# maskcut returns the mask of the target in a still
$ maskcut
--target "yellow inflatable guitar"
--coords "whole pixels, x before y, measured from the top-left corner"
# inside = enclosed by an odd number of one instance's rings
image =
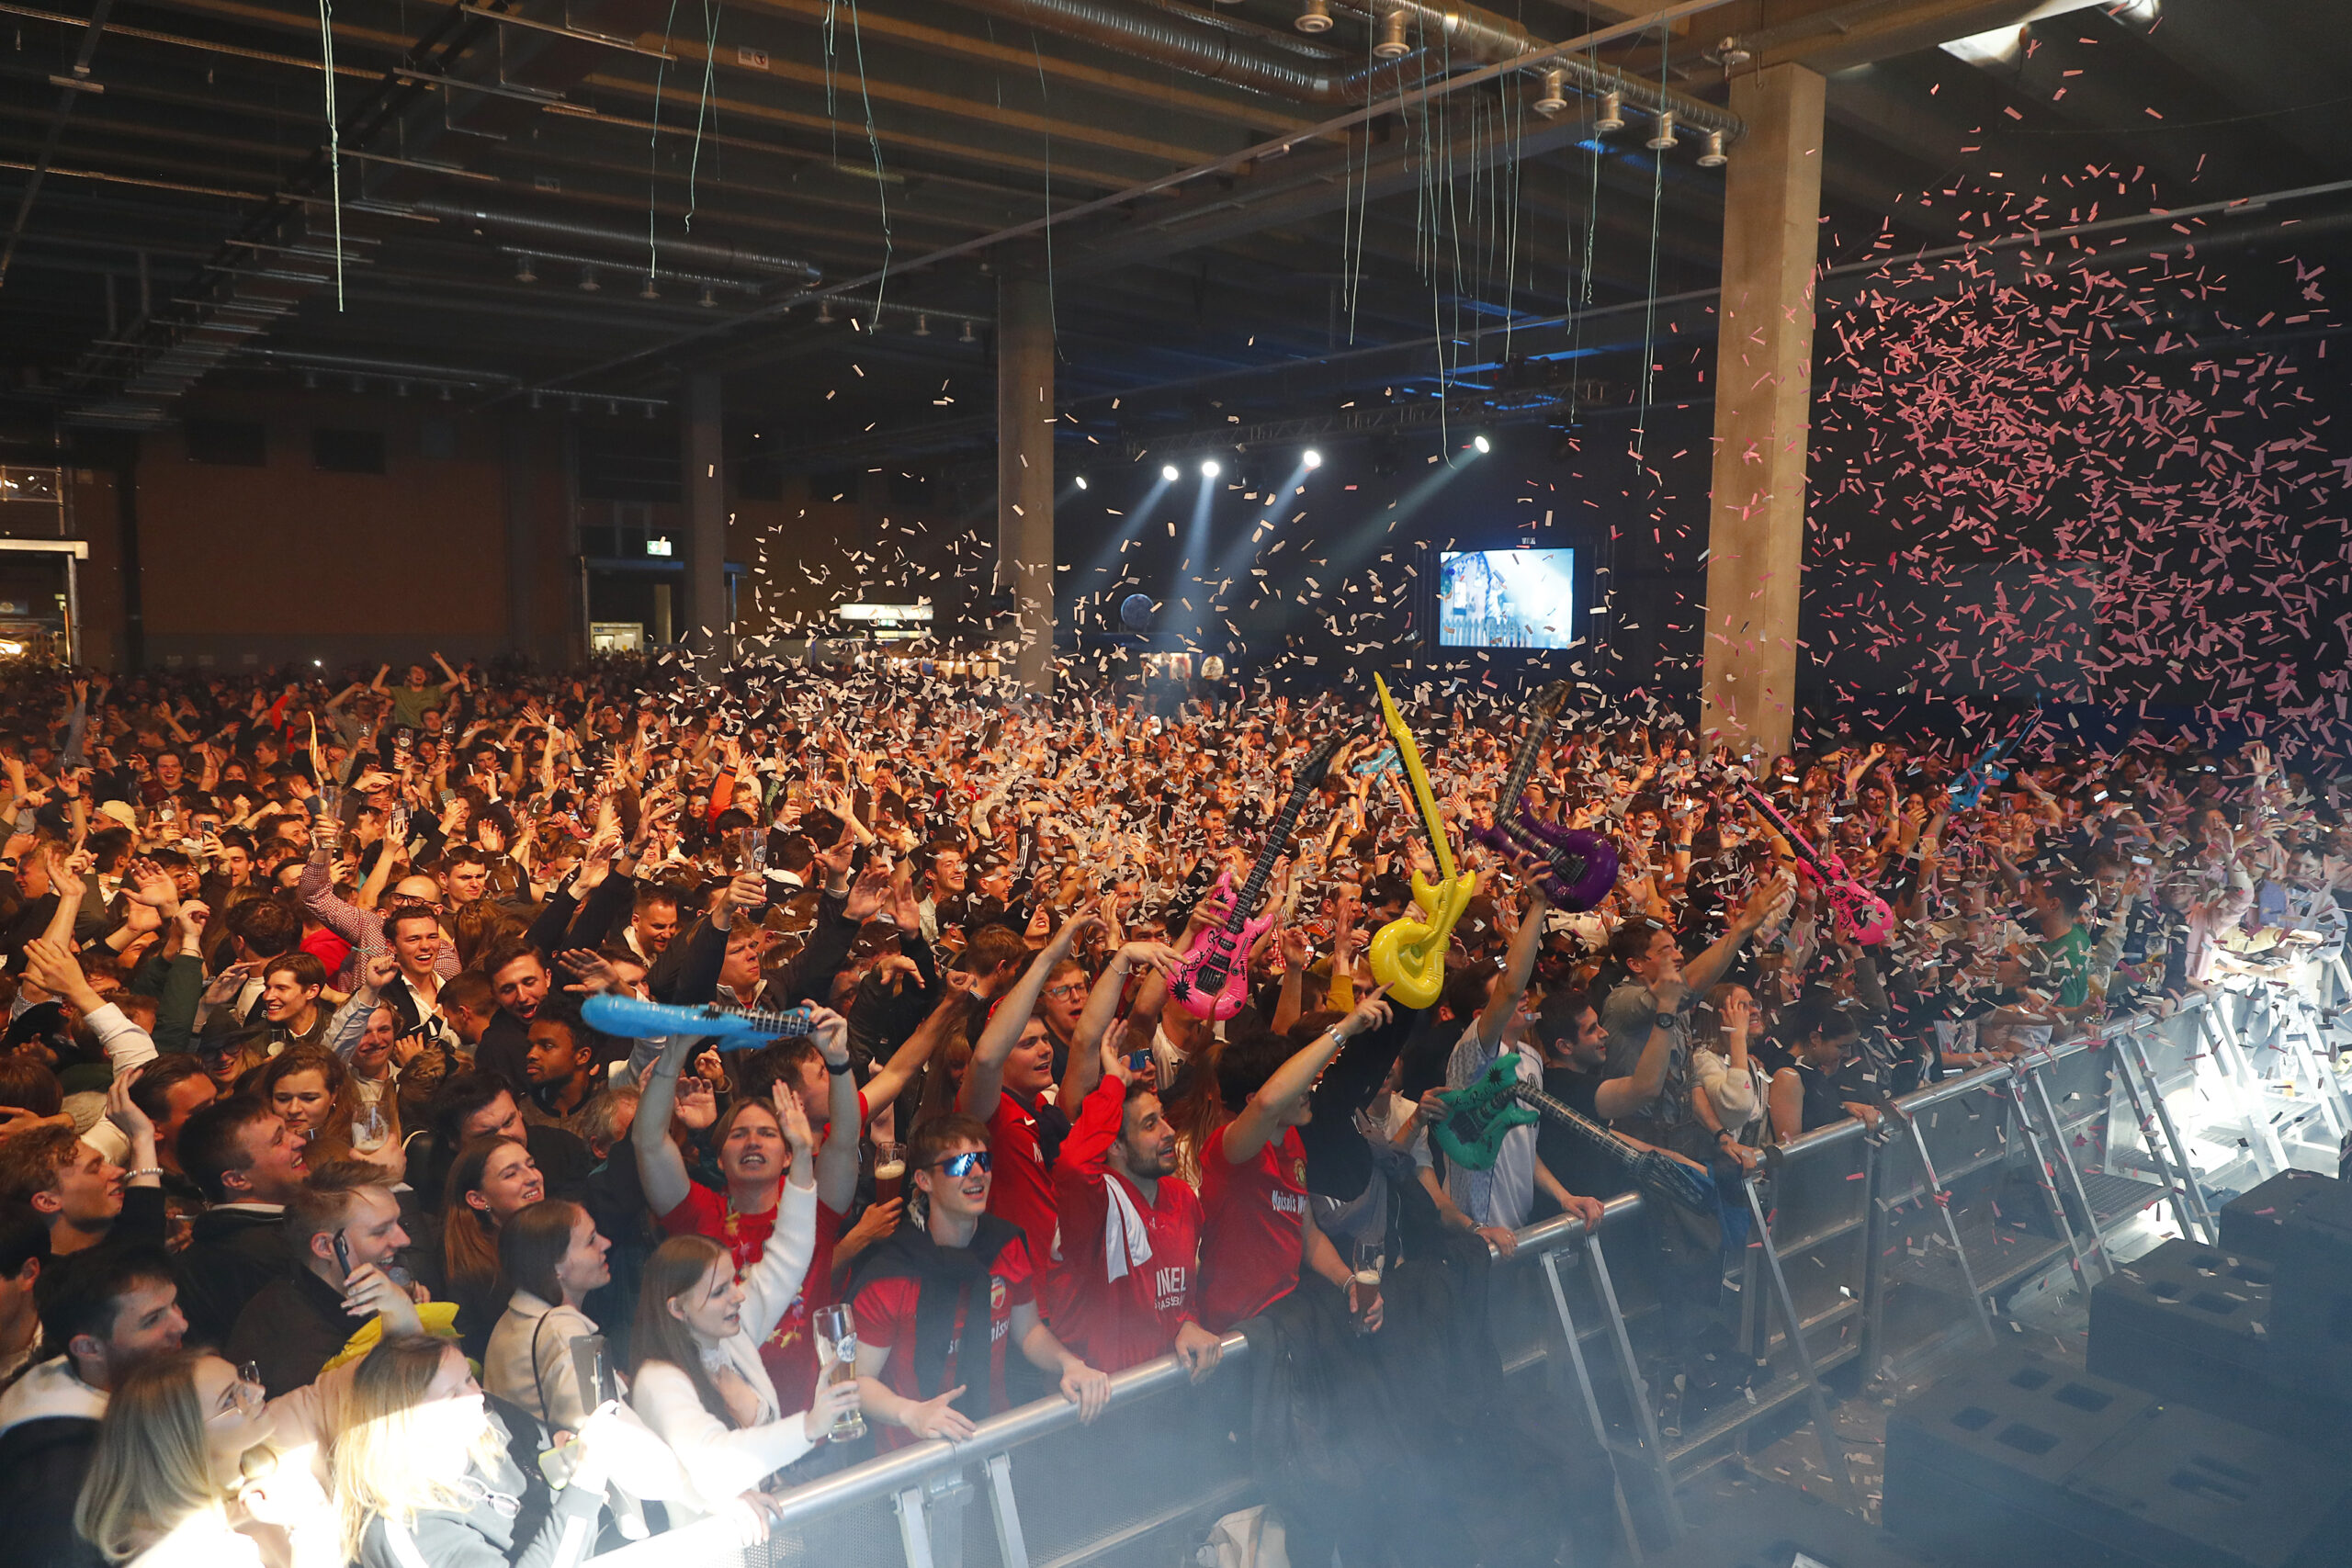
[[[1420,916],[1406,915],[1385,925],[1373,938],[1367,953],[1372,972],[1392,998],[1415,1010],[1428,1008],[1437,1000],[1447,975],[1444,961],[1456,922],[1477,889],[1476,873],[1457,874],[1445,831],[1414,739],[1380,677],[1374,679],[1387,728],[1396,742],[1441,874],[1441,881],[1432,886],[1418,869],[1412,874],[1413,896]]]

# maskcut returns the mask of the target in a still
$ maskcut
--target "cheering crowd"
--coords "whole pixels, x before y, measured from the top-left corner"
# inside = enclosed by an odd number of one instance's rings
[[[1057,1393],[1092,1420],[1116,1371],[1171,1353],[1205,1379],[1231,1329],[1320,1314],[1373,1336],[1393,1324],[1394,1266],[1456,1242],[1509,1255],[1521,1228],[1558,1213],[1591,1221],[1629,1182],[1611,1146],[1553,1119],[1508,1130],[1476,1166],[1436,1146],[1451,1093],[1512,1073],[1642,1147],[1733,1179],[1771,1146],[2118,1010],[2160,1009],[2232,967],[2291,973],[2341,948],[2348,827],[2332,784],[2282,770],[2258,743],[2222,759],[2183,742],[2071,759],[2031,737],[1992,758],[1849,744],[1784,757],[1728,757],[1668,722],[1573,717],[1555,728],[1462,686],[1400,689],[1461,868],[1478,874],[1429,1008],[1407,1008],[1374,978],[1366,949],[1442,867],[1367,689],[1302,703],[1250,690],[1079,691],[1046,702],[955,685],[745,666],[712,682],[636,663],[553,676],[447,665],[342,686],[249,677],[22,674],[0,693],[0,948],[9,1010],[0,1089],[0,1529],[16,1563],[542,1564],[716,1514],[757,1540],[779,1495],[876,1450],[967,1434],[994,1412]],[[1534,862],[1476,848],[1468,832],[1522,811],[1612,841],[1616,887],[1593,908],[1554,908]],[[1263,913],[1236,1012],[1217,1021],[1170,998],[1202,932]],[[1721,1235],[1662,1224],[1659,1245],[1693,1282],[1668,1316],[1694,1375],[1719,1322]],[[673,1012],[608,1032],[622,1001],[758,1011],[732,1039]],[[1861,931],[1840,909],[1856,889],[1886,901],[1892,934]],[[1497,790],[1532,747],[1523,799]],[[1295,793],[1295,831],[1264,843]]]

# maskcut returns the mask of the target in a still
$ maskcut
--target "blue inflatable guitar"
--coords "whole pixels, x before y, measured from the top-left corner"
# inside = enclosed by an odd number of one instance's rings
[[[590,1027],[620,1038],[653,1039],[682,1035],[711,1037],[720,1051],[747,1049],[778,1038],[803,1036],[810,1032],[811,1018],[808,1009],[797,1008],[782,1011],[723,1009],[715,1005],[691,1006],[657,1003],[609,991],[588,998],[582,1007],[582,1017]]]

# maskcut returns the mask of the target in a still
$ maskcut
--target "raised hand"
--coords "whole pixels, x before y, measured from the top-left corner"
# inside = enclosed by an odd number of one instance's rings
[[[558,956],[558,965],[573,977],[577,983],[565,987],[568,992],[584,995],[596,995],[618,988],[619,976],[608,961],[594,950],[575,948],[562,951]]]

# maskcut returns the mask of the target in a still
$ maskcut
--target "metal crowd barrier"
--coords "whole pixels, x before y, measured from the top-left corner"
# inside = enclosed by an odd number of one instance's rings
[[[1691,1230],[1679,1214],[1653,1214],[1637,1193],[1613,1199],[1597,1229],[1563,1216],[1525,1228],[1490,1291],[1490,1325],[1513,1388],[1593,1433],[1615,1470],[1617,1527],[1634,1551],[1681,1529],[1675,1489],[1732,1453],[1752,1450],[1808,1416],[1820,1432],[1830,1489],[1857,1505],[1830,1412],[1836,1388],[1904,1377],[1958,1343],[1996,1334],[1996,1312],[2032,1294],[2093,1285],[2109,1270],[2109,1235],[2160,1204],[2186,1235],[2212,1238],[2216,1177],[2259,1179],[2281,1154],[2253,1133],[2273,1112],[2238,1041],[2243,1010],[2198,999],[2162,1020],[2139,1014],[1887,1102],[1875,1131],[1849,1119],[1784,1145],[1747,1195],[1756,1222],[1743,1259],[1713,1317],[1691,1314],[1693,1265],[1722,1277],[1712,1236],[1660,1235],[1661,1225]],[[705,1521],[597,1557],[608,1568],[873,1563],[921,1568],[1057,1568],[1171,1561],[1174,1540],[1197,1540],[1216,1517],[1257,1501],[1249,1448],[1250,1347],[1232,1334],[1216,1373],[1195,1389],[1173,1356],[1117,1374],[1102,1418],[1080,1429],[1073,1406],[1054,1396],[989,1417],[968,1440],[920,1442],[786,1491],[770,1542],[740,1551],[720,1521]],[[1672,1388],[1676,1370],[1688,1371],[1694,1323],[1724,1375],[1711,1404]],[[989,1528],[966,1528],[966,1508],[986,1506]],[[2214,1138],[2248,1166],[2222,1171]]]

